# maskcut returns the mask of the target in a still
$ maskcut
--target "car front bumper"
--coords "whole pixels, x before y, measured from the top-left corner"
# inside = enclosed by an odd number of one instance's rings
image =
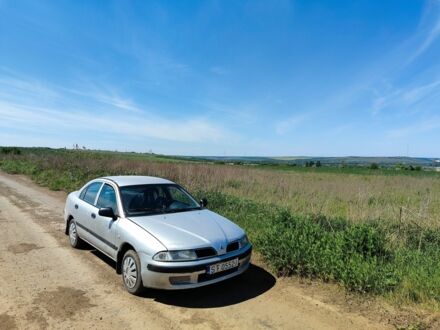
[[[189,262],[158,262],[150,259],[146,262],[140,262],[143,264],[142,275],[142,279],[144,287],[174,290],[195,288],[219,282],[236,276],[246,271],[249,266],[252,250],[252,246],[250,245],[245,248],[234,252],[212,258]],[[210,275],[207,272],[208,266],[238,258],[238,267]]]

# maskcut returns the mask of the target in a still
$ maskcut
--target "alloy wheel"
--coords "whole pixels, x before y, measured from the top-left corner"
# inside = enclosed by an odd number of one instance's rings
[[[76,225],[72,220],[69,227],[69,237],[71,245],[74,246],[76,245],[78,239]]]
[[[123,265],[123,274],[124,282],[127,287],[131,289],[136,285],[137,277],[137,270],[135,261],[131,256],[127,256],[124,260]]]

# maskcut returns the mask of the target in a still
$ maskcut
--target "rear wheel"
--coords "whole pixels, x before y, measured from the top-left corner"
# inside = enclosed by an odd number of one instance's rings
[[[74,248],[80,248],[83,244],[83,242],[79,236],[78,236],[76,224],[74,220],[71,220],[69,224],[69,237],[70,245]]]
[[[128,292],[135,295],[139,295],[144,289],[142,282],[141,275],[140,259],[137,254],[134,250],[128,250],[125,254],[122,261],[122,277],[124,285]]]

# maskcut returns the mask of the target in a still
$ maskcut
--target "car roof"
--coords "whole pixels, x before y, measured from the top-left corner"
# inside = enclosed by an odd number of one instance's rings
[[[102,179],[106,179],[110,180],[114,182],[119,186],[130,186],[134,185],[153,184],[175,184],[172,181],[157,177],[149,176],[135,176],[128,175],[126,176],[111,176],[100,178]]]

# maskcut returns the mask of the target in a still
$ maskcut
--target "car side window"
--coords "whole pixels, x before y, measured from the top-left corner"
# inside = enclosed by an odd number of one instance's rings
[[[83,189],[82,190],[79,196],[79,197],[82,201],[84,198],[84,196],[87,190],[88,186]]]
[[[107,184],[104,184],[104,185],[99,196],[97,203],[97,208],[105,208],[109,207],[113,209],[114,213],[117,213],[117,209],[116,194],[114,188]]]
[[[84,189],[86,190],[86,191],[84,195],[83,200],[88,203],[94,205],[95,200],[98,192],[102,184],[102,182],[94,182]]]

